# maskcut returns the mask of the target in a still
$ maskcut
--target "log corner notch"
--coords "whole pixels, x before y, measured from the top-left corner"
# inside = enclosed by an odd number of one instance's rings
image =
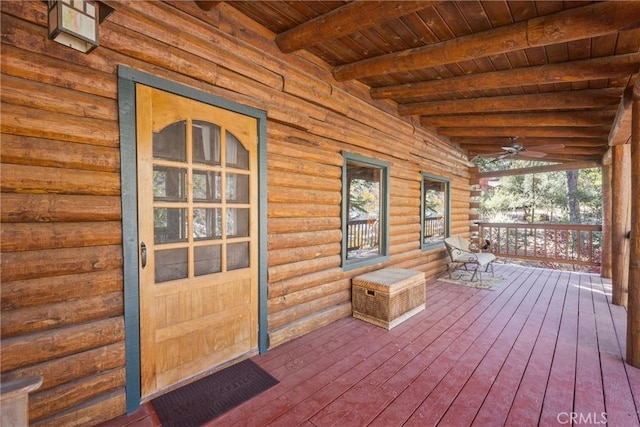
[[[199,8],[205,11],[209,11],[210,10],[219,4],[222,1],[206,0],[195,0],[195,2]]]
[[[636,80],[633,91],[631,130],[631,191],[632,197],[631,216],[630,255],[628,297],[627,324],[627,363],[640,369],[640,240],[640,199],[640,79]]]

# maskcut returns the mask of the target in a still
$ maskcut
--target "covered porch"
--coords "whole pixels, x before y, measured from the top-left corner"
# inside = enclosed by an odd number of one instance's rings
[[[2,29],[1,240],[0,383],[37,378],[42,386],[31,393],[22,418],[33,426],[157,424],[146,401],[241,359],[253,359],[279,379],[281,384],[212,422],[222,425],[384,425],[581,424],[639,425],[640,307],[640,79],[640,1],[617,2],[511,1],[143,1],[123,0],[49,2],[0,1]],[[496,272],[509,280],[497,290],[487,291],[437,281],[447,267],[447,253],[433,235],[480,236],[477,195],[481,175],[471,160],[477,156],[499,159],[519,157],[548,160],[554,170],[602,168],[601,276],[501,265]],[[352,278],[387,267],[417,270],[425,274],[427,309],[389,332],[352,318]],[[56,40],[52,11],[61,4],[81,6],[92,14],[97,44],[86,52]],[[441,217],[428,206],[429,192],[438,193],[447,212]],[[350,214],[373,199],[366,218]],[[350,226],[350,220],[366,221],[362,234]],[[351,235],[376,241],[349,241]]]
[[[611,281],[598,275],[498,264],[495,273],[506,280],[495,292],[433,280],[426,287],[426,309],[389,331],[350,317],[344,318],[254,358],[256,362],[278,379],[280,384],[212,421],[210,426],[245,425],[377,425],[384,426],[407,425],[547,425],[596,425],[629,426],[640,425],[640,371],[624,363],[626,310],[611,303]],[[152,426],[160,423],[148,402],[137,412],[111,420],[106,426]]]

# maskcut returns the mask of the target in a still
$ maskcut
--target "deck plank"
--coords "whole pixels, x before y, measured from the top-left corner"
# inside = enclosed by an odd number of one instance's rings
[[[340,423],[344,425],[363,425],[371,422],[393,402],[393,411],[409,415],[422,400],[421,393],[430,391],[449,370],[474,341],[501,312],[503,308],[508,307],[513,295],[520,292],[520,282],[517,286],[508,286],[496,292],[486,291],[485,297],[476,305],[461,315],[441,336],[427,346],[423,347],[418,355],[410,360],[380,386],[378,392],[371,398],[370,390],[367,390],[366,400],[351,407]]]
[[[537,425],[551,366],[555,344],[561,317],[569,274],[555,272],[547,282],[547,286],[553,285],[555,280],[554,292],[548,307],[539,333],[529,354],[520,347],[509,356],[486,397],[480,410],[471,425],[480,427],[493,424],[508,425],[506,420],[509,416],[520,421],[519,425],[528,426],[533,426]],[[527,346],[527,342],[521,344]]]
[[[602,376],[596,331],[596,325],[594,305],[594,295],[588,275],[578,275],[579,281],[578,337],[578,343],[576,357],[576,370],[582,374],[576,377],[575,386],[574,407],[573,412],[581,419],[593,424],[595,420],[607,420],[600,414],[605,414],[605,409]]]
[[[514,396],[524,372],[528,359],[539,336],[544,321],[554,296],[559,275],[548,272],[546,281],[543,274],[537,281],[536,286],[544,286],[534,308],[514,340],[508,342],[512,345],[507,354],[495,351],[501,347],[495,347],[491,349],[478,367],[448,410],[442,420],[443,425],[470,425],[476,420],[481,425],[504,423]],[[478,414],[483,407],[490,407],[495,412],[489,417],[478,420]],[[491,390],[499,393],[499,399],[492,399],[487,398]],[[514,325],[508,324],[512,330]]]
[[[406,323],[393,329],[389,335],[393,335],[393,339],[386,340],[381,349],[354,365],[344,374],[340,376],[301,402],[294,408],[277,419],[275,425],[295,425],[309,418],[329,404],[334,400],[335,396],[339,396],[371,374],[381,365],[403,349],[420,335],[422,331],[434,327],[437,321],[461,302],[458,293],[450,293],[440,297],[441,301],[437,305],[427,302],[427,306],[420,322],[421,328],[415,328]]]
[[[620,357],[624,360],[626,356],[626,332],[627,312],[625,308],[620,306],[609,305],[617,339],[621,350]],[[636,413],[640,419],[640,369],[635,368],[625,363],[624,365],[628,380],[630,385],[630,389],[636,406]],[[607,298],[610,303],[611,301],[611,295],[610,290],[607,293]]]
[[[341,319],[252,359],[280,380],[279,384],[209,422],[206,426],[343,426],[385,426],[418,425],[461,426],[516,425],[520,426],[559,425],[574,412],[582,415],[582,423],[603,424],[603,412],[611,426],[640,426],[640,370],[625,363],[626,313],[625,308],[611,305],[611,282],[594,275],[537,269],[501,264],[496,266],[496,274],[507,278],[507,283],[494,292],[437,281],[426,284],[426,309],[389,331],[351,317]],[[159,423],[151,405],[145,404],[137,412],[106,422],[103,427],[157,427]]]
[[[505,306],[501,312],[501,316],[495,319],[484,331],[416,410],[405,425],[423,426],[436,425],[454,402],[473,374],[477,372],[480,376],[487,375],[489,379],[496,374],[511,349],[541,294],[543,287],[536,284],[540,277],[532,274],[526,280],[520,290],[519,295],[515,295],[509,305],[513,307]],[[476,392],[486,394],[487,390],[479,389],[473,389],[471,393]],[[467,405],[461,398],[461,405]]]
[[[578,325],[579,278],[572,274],[569,279],[563,310],[550,373],[540,417],[540,425],[559,425],[558,416],[562,413],[573,413],[573,407],[576,371],[576,361]],[[519,421],[511,413],[506,423]]]
[[[463,304],[458,303],[455,308],[439,319],[433,327],[425,331],[416,339],[412,341],[394,353],[392,357],[385,361],[357,384],[352,387],[345,393],[340,396],[329,405],[324,408],[311,419],[314,423],[327,424],[341,422],[343,416],[351,412],[358,403],[370,399],[372,390],[384,386],[385,382],[392,378],[431,343],[439,338],[465,314],[469,308],[483,300],[482,291],[470,288],[459,288],[459,299],[472,295]]]
[[[332,350],[324,363],[337,362],[321,370],[308,359],[290,361],[289,365],[307,366],[305,372],[311,372],[310,376],[292,378],[288,374],[285,387],[281,387],[282,391],[277,397],[271,396],[268,400],[253,399],[251,407],[247,407],[248,416],[236,414],[245,417],[245,421],[255,425],[261,425],[271,421],[283,412],[288,414],[296,404],[310,398],[311,395],[328,383],[335,381],[351,370],[360,360],[359,354],[369,355],[371,347],[371,342],[375,341],[377,345],[392,341],[399,336],[408,328],[407,324],[401,325],[388,332],[383,329],[364,322],[359,322],[362,329],[374,332],[374,336],[353,336],[351,332],[345,341],[349,343],[345,348],[343,343],[338,351]],[[430,288],[436,296],[428,298],[427,302],[431,305],[438,304],[445,298],[448,291],[446,287],[436,287]],[[334,348],[336,339],[336,335],[324,335],[319,338],[318,349]],[[222,425],[236,421],[233,417],[223,416],[217,420]],[[261,365],[262,355],[253,359],[266,369],[270,369],[268,365]],[[419,314],[430,313],[427,315],[438,317],[437,312],[426,311]],[[278,369],[272,372],[278,379]],[[314,356],[320,354],[316,348]],[[341,336],[341,340],[346,338]]]
[[[593,292],[597,337],[601,365],[606,418],[610,426],[640,426],[640,419],[636,410],[632,391],[629,387],[629,380],[623,356],[623,352],[615,332],[612,311],[617,310],[624,312],[624,308],[610,305],[606,297],[607,283],[602,278],[595,276],[590,276],[591,286]]]

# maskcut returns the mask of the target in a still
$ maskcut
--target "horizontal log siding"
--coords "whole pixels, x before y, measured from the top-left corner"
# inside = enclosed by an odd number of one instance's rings
[[[2,201],[0,205],[2,262],[1,368],[3,381],[43,374],[44,385],[31,396],[30,414],[33,425],[87,425],[111,418],[125,412],[121,194],[117,97],[117,68],[120,64],[267,112],[268,222],[268,322],[270,346],[276,346],[351,313],[351,277],[384,266],[380,264],[345,273],[341,268],[341,201],[343,150],[389,162],[391,175],[390,265],[425,271],[430,279],[445,268],[446,256],[442,249],[420,250],[420,171],[451,179],[454,234],[469,232],[469,173],[460,151],[407,121],[394,117],[394,104],[370,100],[366,86],[334,82],[326,66],[305,52],[287,55],[277,51],[273,35],[224,3],[206,12],[190,1],[160,2],[127,1],[107,2],[117,10],[100,26],[101,46],[88,56],[47,40],[46,5],[41,2],[1,2],[2,53]]]

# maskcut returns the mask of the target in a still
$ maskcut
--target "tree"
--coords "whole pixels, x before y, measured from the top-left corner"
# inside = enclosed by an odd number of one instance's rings
[[[539,221],[543,218],[552,222],[561,222],[582,223],[585,219],[590,223],[600,223],[602,216],[602,205],[601,168],[595,168],[578,171],[552,172],[536,174],[509,176],[501,178],[498,186],[490,187],[484,192],[481,199],[481,213],[484,218],[492,222],[501,217],[508,217],[496,222],[517,220],[529,222]],[[513,168],[524,168],[548,164],[535,161],[509,160],[491,161],[491,159],[476,159],[476,163],[481,171],[503,170]]]
[[[566,177],[568,200],[568,204],[569,218],[571,223],[576,224],[581,224],[581,216],[579,199],[578,190],[578,184],[579,170],[566,170]]]

